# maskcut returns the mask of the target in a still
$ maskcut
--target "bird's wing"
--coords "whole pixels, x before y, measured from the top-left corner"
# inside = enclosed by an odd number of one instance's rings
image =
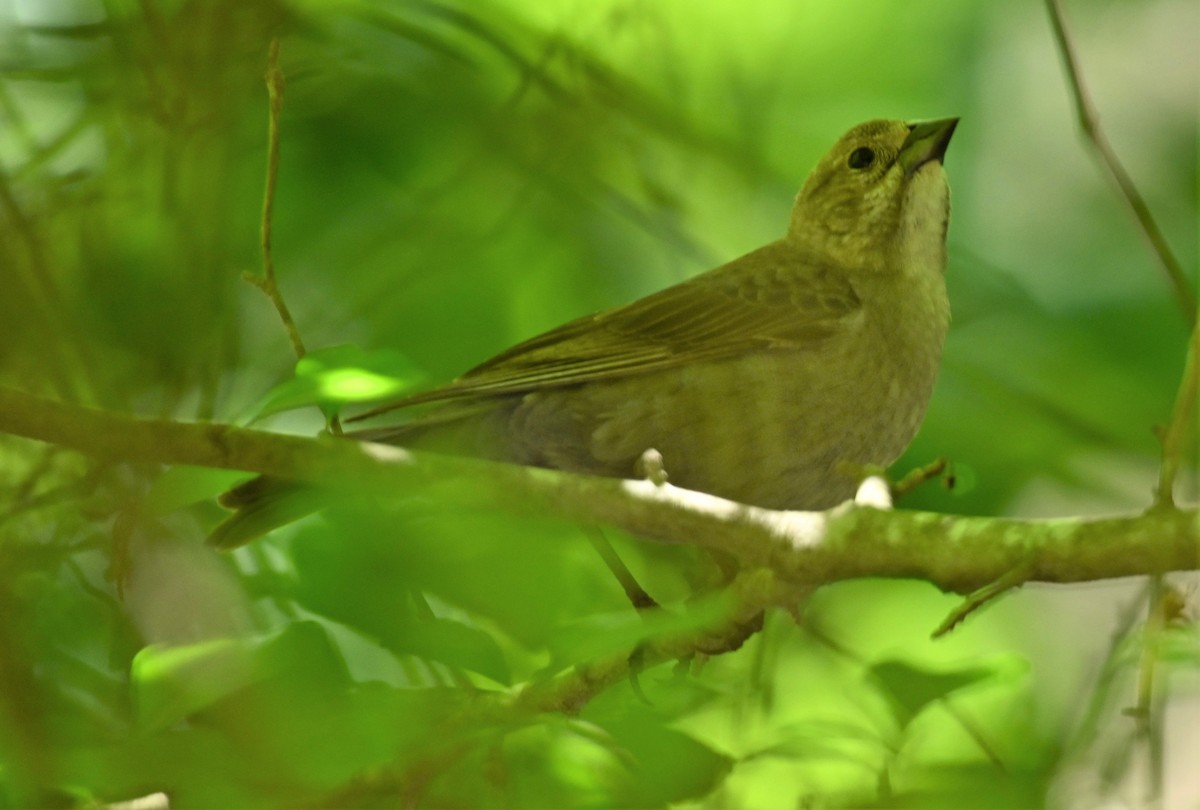
[[[763,350],[816,348],[852,320],[862,304],[846,277],[813,261],[802,261],[790,246],[777,242],[714,270],[620,308],[581,318],[524,342],[479,365],[450,384],[381,407],[354,418],[358,419],[424,402],[509,395],[652,372],[700,361],[720,359]]]

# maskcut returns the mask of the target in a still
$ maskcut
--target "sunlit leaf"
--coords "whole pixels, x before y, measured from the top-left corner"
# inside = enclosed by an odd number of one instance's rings
[[[300,407],[315,406],[336,411],[338,407],[350,403],[368,402],[398,396],[420,385],[425,376],[397,350],[364,351],[353,345],[342,345],[310,352],[297,362],[294,377],[278,385],[267,394],[257,410],[257,418]]]
[[[211,641],[179,647],[147,646],[133,658],[131,676],[135,689],[139,716],[143,724],[150,728],[162,728],[179,721],[251,683],[254,678],[254,649],[251,643],[234,639],[215,639]]]
[[[323,631],[311,623],[294,623],[273,635],[248,638],[220,638],[187,645],[152,645],[144,648],[134,657],[131,670],[140,721],[149,728],[162,728],[212,706],[249,686],[298,666],[309,678],[344,678],[344,669]]]

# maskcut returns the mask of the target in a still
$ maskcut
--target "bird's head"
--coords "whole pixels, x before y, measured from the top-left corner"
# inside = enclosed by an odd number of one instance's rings
[[[858,125],[845,134],[817,164],[796,198],[787,238],[849,269],[864,271],[945,270],[945,242],[949,213],[949,190],[941,161],[959,119],[951,118],[914,124],[896,120],[877,120]]]

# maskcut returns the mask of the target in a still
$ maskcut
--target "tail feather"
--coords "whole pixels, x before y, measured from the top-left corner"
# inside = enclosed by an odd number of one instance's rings
[[[347,439],[387,443],[441,452],[460,453],[499,460],[521,461],[507,444],[503,422],[511,409],[503,401],[462,403],[446,406],[415,421],[405,424],[359,430],[346,434]],[[259,476],[242,483],[219,496],[219,504],[235,512],[214,529],[208,537],[208,544],[220,549],[231,549],[245,544],[273,530],[330,505],[333,496],[315,486],[270,476]]]
[[[273,530],[324,508],[320,491],[313,487],[290,481],[260,475],[224,493],[219,500],[222,506],[236,510],[210,533],[207,543],[217,549],[227,550],[241,546]]]

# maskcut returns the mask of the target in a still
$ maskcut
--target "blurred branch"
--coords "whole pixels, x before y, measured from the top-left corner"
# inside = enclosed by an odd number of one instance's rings
[[[960,624],[971,614],[1005,593],[1026,583],[1033,569],[1031,560],[1023,565],[1012,569],[999,578],[967,596],[963,603],[955,609],[930,636],[936,639],[948,634]]]
[[[284,327],[297,359],[303,358],[306,354],[306,349],[296,324],[277,285],[272,250],[272,236],[273,206],[276,192],[280,145],[279,121],[282,108],[285,83],[284,75],[278,64],[280,44],[278,38],[273,38],[268,49],[268,66],[264,77],[268,92],[269,105],[267,166],[260,233],[263,258],[263,275],[259,277],[246,273],[243,278],[264,293],[273,304]],[[326,413],[327,428],[334,434],[339,436],[342,431],[339,416]]]
[[[1189,326],[1195,326],[1197,311],[1196,299],[1181,265],[1171,250],[1144,200],[1108,142],[1099,125],[1099,117],[1083,85],[1074,48],[1063,18],[1059,0],[1045,0],[1054,30],[1056,40],[1062,55],[1080,126],[1086,138],[1096,150],[1103,164],[1116,182],[1124,198],[1163,267],[1173,288],[1178,303]]]
[[[1141,647],[1139,658],[1136,705],[1124,712],[1136,722],[1136,737],[1147,747],[1148,807],[1161,807],[1164,781],[1165,692],[1160,664],[1163,657],[1161,648],[1168,617],[1164,607],[1169,589],[1160,574],[1150,578],[1150,593],[1147,601],[1148,615],[1139,640]]]
[[[331,489],[405,498],[415,491],[443,495],[463,507],[540,515],[614,526],[647,539],[712,548],[735,556],[745,569],[763,568],[788,586],[770,598],[786,601],[803,587],[866,576],[922,578],[947,591],[968,594],[1028,564],[1028,581],[1066,583],[1200,568],[1196,510],[1157,508],[1144,513],[1103,519],[1020,520],[879,510],[846,504],[824,512],[773,511],[649,481],[624,481],[427,453],[415,454],[399,448],[324,437],[313,439],[221,425],[146,419],[66,404],[0,387],[0,432],[65,446],[99,458],[166,464],[186,464],[268,474],[320,484]]]
[[[444,499],[458,509],[486,509],[610,525],[646,539],[718,549],[739,559],[741,571],[725,592],[729,611],[720,627],[654,636],[639,647],[637,658],[618,653],[532,682],[512,693],[482,694],[463,708],[464,724],[500,712],[519,718],[542,712],[574,713],[605,689],[656,663],[735,650],[758,628],[756,617],[771,606],[793,609],[818,585],[859,577],[920,578],[946,591],[969,593],[994,582],[1008,583],[1017,570],[1021,581],[1064,583],[1200,568],[1196,510],[1157,508],[1144,513],[1097,520],[1070,518],[1033,521],[880,510],[848,503],[824,512],[772,511],[649,481],[625,481],[425,453],[328,437],[310,438],[282,435],[224,425],[146,419],[71,405],[0,387],[0,432],[67,447],[104,460],[196,465],[271,474],[386,500],[418,493]]]
[[[1197,302],[1181,265],[1171,250],[1144,200],[1100,128],[1098,115],[1083,85],[1074,49],[1065,25],[1059,0],[1045,0],[1067,73],[1081,129],[1113,178],[1165,271],[1185,319],[1192,331],[1181,381],[1170,422],[1159,434],[1163,450],[1158,484],[1155,494],[1155,509],[1168,510],[1174,506],[1174,484],[1186,443],[1194,428],[1196,402],[1198,341]],[[1149,801],[1152,807],[1162,803],[1164,771],[1164,698],[1158,666],[1161,656],[1159,645],[1163,627],[1161,606],[1165,585],[1161,572],[1151,577],[1149,606],[1150,616],[1144,629],[1139,674],[1137,707],[1131,712],[1138,722],[1138,735],[1146,744],[1149,762]],[[1197,530],[1193,519],[1192,532]]]
[[[61,275],[47,257],[43,236],[38,230],[37,221],[23,210],[6,175],[0,171],[0,239],[6,248],[18,241],[5,227],[7,220],[24,246],[27,258],[23,261],[15,255],[2,256],[6,270],[13,269],[24,290],[15,289],[16,285],[6,278],[4,296],[18,296],[24,291],[30,303],[38,312],[46,339],[42,344],[53,356],[41,365],[58,395],[82,399],[95,399],[95,394],[86,395],[95,365],[84,357],[87,341],[76,340],[68,322],[67,309],[57,282]]]
[[[261,277],[245,274],[244,278],[264,293],[273,304],[284,326],[297,358],[302,358],[306,353],[299,331],[277,286],[272,254],[272,219],[279,160],[279,119],[283,103],[284,77],[278,66],[279,39],[272,39],[268,54],[268,66],[265,76],[269,101],[268,144],[267,167],[261,223],[261,244],[263,256],[263,273]]]
[[[505,702],[519,715],[550,712],[575,714],[593,697],[619,682],[637,675],[638,671],[672,660],[688,660],[699,654],[714,655],[737,650],[762,624],[755,619],[767,608],[780,603],[797,601],[796,585],[779,581],[768,568],[747,568],[740,572],[728,587],[727,594],[731,596],[731,611],[721,626],[681,634],[652,637],[638,647],[636,658],[626,653],[619,653],[597,661],[588,662],[558,676],[531,682]],[[806,596],[810,589],[804,588],[802,593]]]
[[[1200,326],[1193,326],[1185,361],[1185,366],[1170,421],[1167,426],[1158,432],[1163,450],[1159,480],[1155,495],[1155,505],[1169,508],[1174,505],[1174,485],[1185,450],[1189,445],[1196,428],[1197,399],[1200,386]]]

